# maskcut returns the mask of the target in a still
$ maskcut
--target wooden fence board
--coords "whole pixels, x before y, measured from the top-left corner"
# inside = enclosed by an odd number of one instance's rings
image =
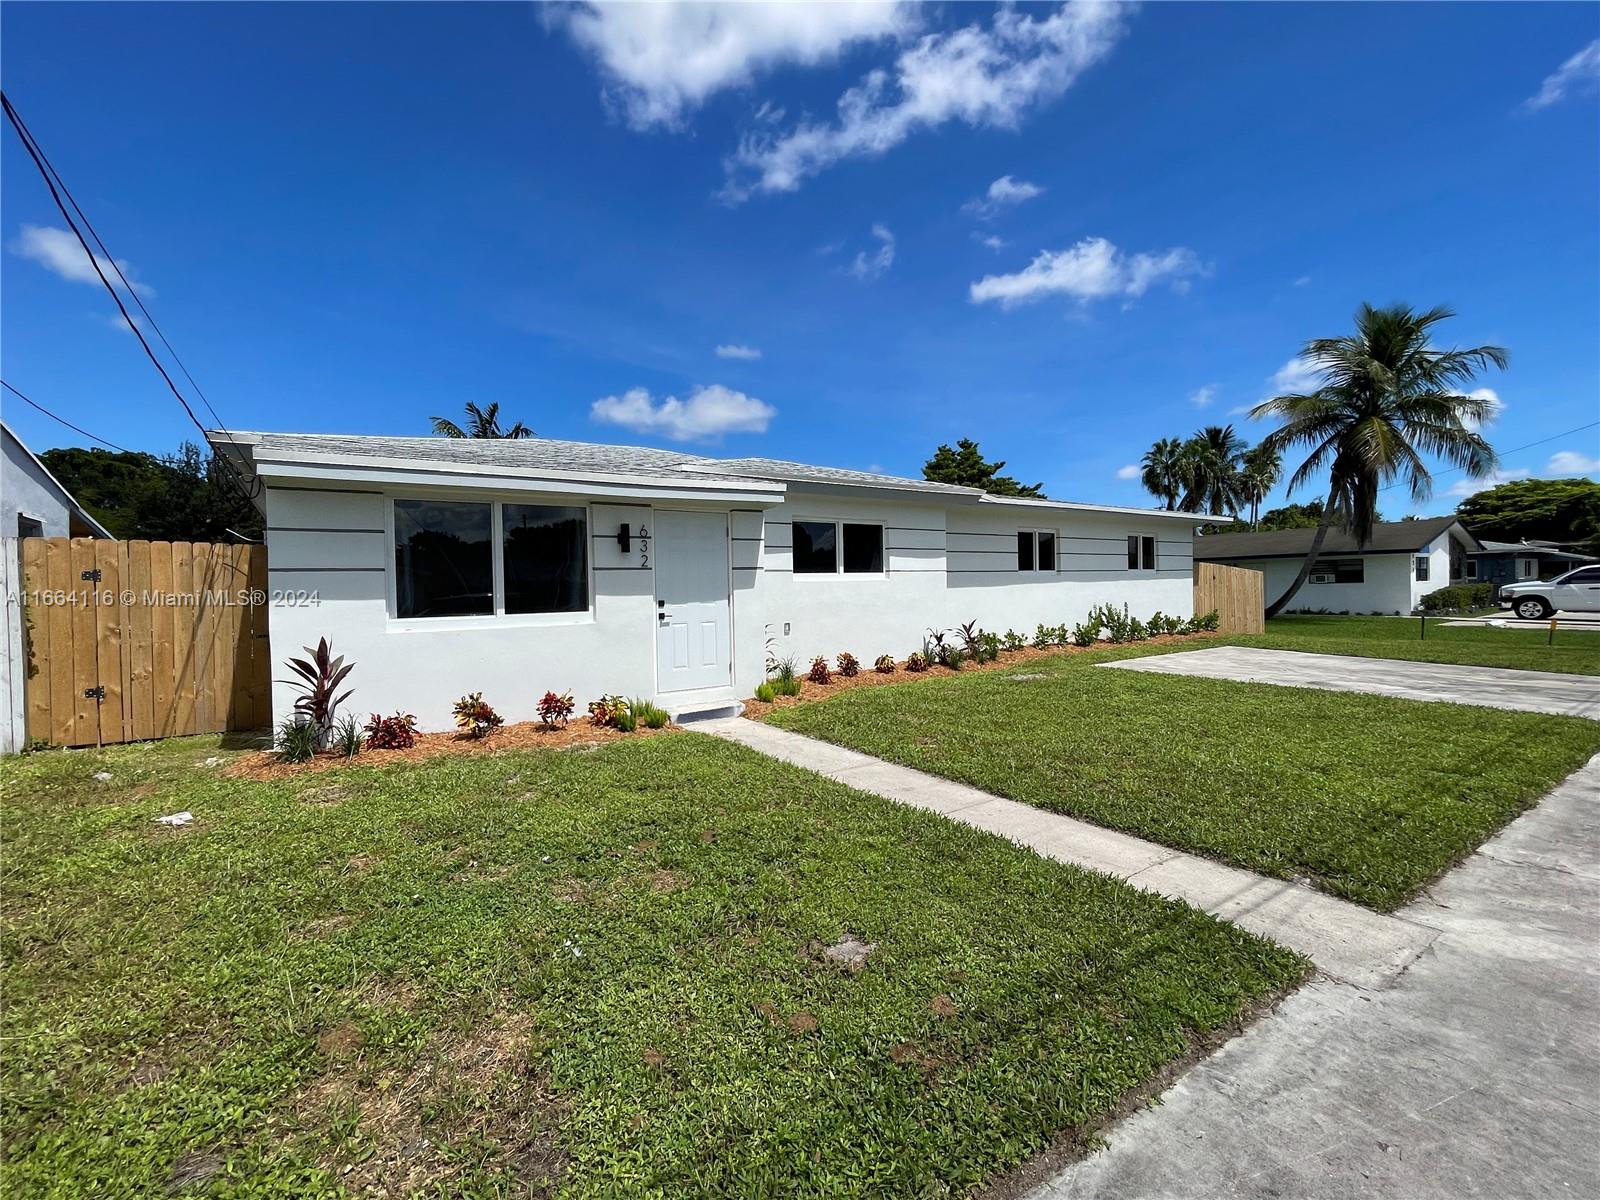
[[[71,747],[206,732],[259,729],[271,721],[266,605],[249,603],[251,587],[265,588],[266,547],[57,538],[22,540],[21,557],[31,629],[26,655],[33,672],[24,682],[27,736]]]
[[[1216,610],[1219,615],[1219,632],[1233,634],[1256,634],[1265,632],[1264,601],[1264,575],[1259,571],[1206,562],[1194,563],[1194,611],[1201,615]]]

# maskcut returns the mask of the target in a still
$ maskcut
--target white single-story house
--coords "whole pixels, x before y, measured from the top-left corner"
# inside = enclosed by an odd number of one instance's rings
[[[652,698],[675,714],[729,707],[765,679],[768,654],[800,661],[850,651],[870,670],[874,657],[918,650],[925,631],[975,619],[995,632],[1075,622],[1100,602],[1127,603],[1135,616],[1192,613],[1191,529],[1206,516],[987,495],[976,489],[763,459],[715,459],[667,450],[537,439],[509,440],[236,433],[211,435],[212,444],[255,480],[266,519],[274,660],[280,660],[325,636],[354,664],[352,706],[361,713],[408,711],[428,730],[450,728],[453,701],[477,690],[509,721],[532,719],[543,692],[571,689],[579,705],[608,692]],[[273,711],[280,720],[290,711],[295,692],[275,682]]]
[[[1408,614],[1416,610],[1424,595],[1454,583],[1468,582],[1469,556],[1481,548],[1468,530],[1453,516],[1375,524],[1369,543],[1363,546],[1346,529],[1330,529],[1306,583],[1284,611],[1368,614]],[[1260,532],[1214,533],[1194,538],[1193,559],[1263,571],[1266,602],[1270,605],[1291,585],[1311,546],[1315,529],[1295,529]]]
[[[67,490],[4,422],[0,420],[0,537],[88,537],[108,539],[112,536]]]

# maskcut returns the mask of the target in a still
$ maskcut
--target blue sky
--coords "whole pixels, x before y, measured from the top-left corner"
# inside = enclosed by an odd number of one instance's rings
[[[1151,5],[1134,10],[976,6],[538,9],[517,5],[4,5],[4,86],[224,419],[235,428],[422,435],[430,415],[493,400],[546,436],[673,445],[703,453],[758,454],[916,475],[935,444],[967,435],[1056,497],[1149,504],[1125,471],[1154,439],[1224,420],[1260,436],[1236,411],[1266,396],[1304,338],[1344,333],[1359,301],[1452,305],[1450,340],[1507,345],[1512,368],[1482,380],[1505,405],[1491,438],[1504,451],[1596,421],[1600,403],[1600,11],[1591,5]],[[117,445],[166,452],[193,431],[70,243],[38,177],[6,129],[0,202],[0,350],[6,382]],[[1508,477],[1596,471],[1600,440],[1594,427],[1503,457]],[[82,440],[7,396],[4,415],[36,450]],[[1418,511],[1446,511],[1462,487],[1453,474]],[[1414,508],[1396,491],[1388,516]]]

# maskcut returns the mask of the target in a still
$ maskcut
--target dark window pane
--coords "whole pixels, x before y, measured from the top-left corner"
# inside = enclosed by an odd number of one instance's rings
[[[398,500],[394,502],[397,616],[424,617],[493,614],[493,602],[491,510],[488,504],[436,501]]]
[[[1140,566],[1140,554],[1139,539],[1135,534],[1127,537],[1127,564],[1129,570],[1137,570]]]
[[[796,521],[792,523],[794,572],[799,573],[835,573],[837,569],[836,525],[831,522]]]
[[[1332,575],[1332,583],[1364,583],[1364,559],[1345,559],[1343,560],[1317,560],[1313,566],[1313,574]]]
[[[843,564],[845,573],[862,573],[881,574],[883,570],[883,528],[877,525],[845,523],[843,527]]]
[[[579,507],[506,504],[501,507],[504,544],[505,612],[510,613],[574,612],[587,610],[587,533],[585,508]]]
[[[1420,582],[1429,581],[1430,563],[1430,559],[1426,556],[1418,556],[1415,560],[1416,580]]]
[[[1035,536],[1032,531],[1017,533],[1017,570],[1022,571],[1032,571],[1035,567],[1034,551],[1035,547]]]
[[[1141,538],[1143,551],[1143,568],[1149,570],[1156,570],[1156,540],[1153,536]]]
[[[1044,531],[1038,534],[1038,569],[1042,572],[1054,572],[1056,568],[1055,545],[1055,537],[1053,532]]]

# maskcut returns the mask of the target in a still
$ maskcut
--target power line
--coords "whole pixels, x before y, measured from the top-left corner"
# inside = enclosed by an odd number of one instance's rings
[[[134,453],[95,435],[66,420],[33,400],[19,390],[3,380],[0,380],[0,385],[38,411],[77,433],[110,449],[124,453]]]
[[[1570,430],[1543,438],[1501,453],[1507,455],[1513,454],[1576,434],[1600,425],[1600,421],[1594,421]],[[1433,478],[1458,472],[1467,469],[1462,466],[1432,473]],[[1378,489],[1380,492],[1403,486],[1403,482],[1396,482]]]
[[[153,350],[143,332],[133,319],[116,288],[107,277],[101,265],[102,255],[96,255],[62,198],[65,186],[49,165],[37,143],[7,96],[0,90],[0,105],[44,181],[54,203],[86,254],[90,264],[116,305],[121,316],[140,343],[142,349],[188,417],[204,437],[208,431]],[[222,458],[230,479],[245,499],[253,503],[254,493],[243,486],[237,475],[237,467],[223,454]],[[104,258],[109,261],[143,312],[148,313],[112,257],[97,236]],[[232,441],[224,427],[223,432]]]

